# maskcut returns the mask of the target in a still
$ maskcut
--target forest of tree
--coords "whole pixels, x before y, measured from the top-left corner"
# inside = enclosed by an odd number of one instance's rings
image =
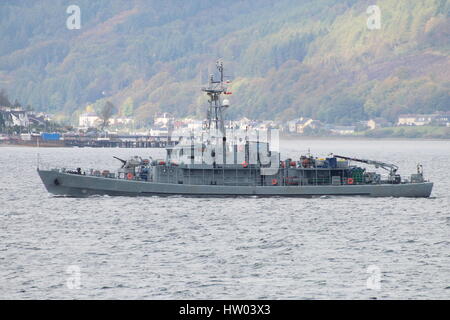
[[[0,2],[0,88],[6,89],[11,98],[40,111],[56,113],[70,121],[89,106],[102,106],[109,100],[117,107],[117,112],[127,116],[133,115],[144,121],[151,119],[155,112],[170,112],[178,116],[204,116],[204,98],[199,89],[213,69],[216,58],[223,59],[227,74],[232,80],[229,117],[245,116],[258,119],[289,119],[301,116],[310,116],[330,123],[347,124],[372,117],[382,117],[392,120],[402,113],[419,113],[450,110],[450,5],[448,0],[380,0],[376,2],[381,11],[381,29],[371,30],[367,27],[367,8],[374,1],[358,0],[230,0],[223,2],[170,0],[166,1],[52,0],[29,1],[16,0]],[[66,26],[68,5],[78,5],[81,10],[81,30],[69,30]]]

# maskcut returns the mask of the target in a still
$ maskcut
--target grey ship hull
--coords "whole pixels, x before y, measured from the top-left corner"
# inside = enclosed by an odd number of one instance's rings
[[[95,195],[128,196],[174,195],[193,196],[269,196],[300,197],[323,196],[353,196],[357,195],[375,197],[429,197],[434,183],[429,182],[400,184],[381,184],[326,186],[234,186],[212,185],[198,185],[176,184],[145,182],[131,180],[115,179],[91,176],[69,174],[56,171],[37,170],[48,192],[56,195],[78,197],[83,197]]]

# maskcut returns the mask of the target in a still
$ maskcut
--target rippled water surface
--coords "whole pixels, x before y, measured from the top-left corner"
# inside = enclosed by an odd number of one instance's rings
[[[283,198],[215,198],[202,199],[177,197],[159,198],[97,197],[85,199],[51,197],[44,189],[35,170],[37,149],[0,147],[0,299],[43,299],[106,299],[193,299],[200,298],[223,299],[316,299],[345,298],[366,299],[425,298],[450,299],[450,141],[378,141],[292,140],[282,142],[282,154],[294,158],[311,147],[311,152],[327,156],[328,152],[395,162],[400,166],[400,173],[409,174],[415,171],[417,162],[423,163],[427,177],[436,183],[430,199],[339,197],[303,199]],[[126,157],[134,155],[161,157],[165,154],[163,149],[41,149],[39,151],[43,160],[58,166],[113,169],[119,164],[112,156]]]

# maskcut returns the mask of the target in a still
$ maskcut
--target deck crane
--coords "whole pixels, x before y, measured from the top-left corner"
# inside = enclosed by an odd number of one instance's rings
[[[334,157],[346,160],[364,163],[371,165],[373,165],[377,168],[379,168],[379,167],[391,172],[393,174],[397,173],[398,167],[397,165],[382,162],[373,160],[361,159],[354,158],[337,155],[333,155]]]

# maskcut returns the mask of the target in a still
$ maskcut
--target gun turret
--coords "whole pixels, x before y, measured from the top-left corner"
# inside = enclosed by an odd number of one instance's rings
[[[121,163],[122,161],[122,167],[120,168],[124,168],[125,164],[126,166],[126,161],[115,156],[112,157],[120,161]]]

